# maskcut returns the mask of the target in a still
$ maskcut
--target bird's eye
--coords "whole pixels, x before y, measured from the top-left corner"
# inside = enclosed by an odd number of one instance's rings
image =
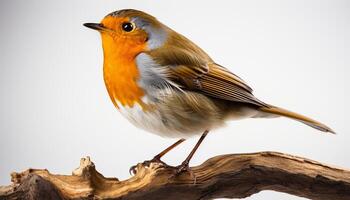
[[[134,24],[129,22],[126,22],[122,24],[122,29],[127,32],[130,32],[134,30],[135,28]]]

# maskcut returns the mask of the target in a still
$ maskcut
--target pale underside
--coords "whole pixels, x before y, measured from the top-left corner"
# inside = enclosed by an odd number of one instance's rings
[[[131,107],[127,106],[123,106],[117,101],[120,113],[137,127],[163,137],[178,138],[187,138],[193,136],[202,134],[206,130],[212,130],[224,126],[226,120],[237,120],[255,116],[259,112],[248,107],[237,106],[237,109],[231,109],[230,112],[223,112],[219,105],[214,102],[207,97],[201,94],[193,92],[188,92],[184,93],[178,92],[172,92],[167,95],[162,97],[156,101],[152,102],[149,97],[145,96],[142,100],[150,108],[145,110],[139,104],[135,104]],[[163,96],[165,91],[159,91],[159,96]]]

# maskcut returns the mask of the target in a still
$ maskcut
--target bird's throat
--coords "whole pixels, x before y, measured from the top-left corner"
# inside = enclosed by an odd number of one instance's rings
[[[135,60],[137,53],[137,49],[133,48],[130,48],[130,44],[120,43],[118,44],[124,44],[119,46],[114,45],[110,42],[103,41],[104,57],[104,81],[110,97],[114,105],[118,108],[121,106],[127,106],[132,107],[136,104],[143,105],[142,98],[144,95],[144,91],[139,87],[137,82],[140,76]]]

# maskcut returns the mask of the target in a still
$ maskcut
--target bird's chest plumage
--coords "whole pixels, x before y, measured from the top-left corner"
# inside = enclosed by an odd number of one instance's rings
[[[106,59],[105,55],[104,70],[104,79],[107,90],[111,100],[121,114],[137,127],[153,132],[161,132],[166,131],[166,127],[163,124],[161,115],[159,111],[148,98],[145,90],[140,86],[138,80],[141,80],[141,74],[134,59],[129,59],[127,55],[116,55],[112,58],[110,53]]]
[[[107,66],[105,66],[104,74],[105,84],[110,97],[113,103],[120,113],[126,118],[133,124],[138,127],[149,131],[154,132],[165,131],[163,130],[157,130],[164,128],[162,125],[162,120],[158,110],[154,108],[150,109],[151,105],[144,102],[148,102],[148,98],[145,95],[143,89],[139,87],[136,81],[138,76],[135,72],[132,65],[129,65],[127,70],[125,66],[121,69],[111,69]]]
[[[148,57],[141,55],[134,61],[124,58],[113,59],[113,62],[107,62],[105,57],[104,70],[104,77],[106,86],[111,99],[114,104],[121,114],[136,126],[148,131],[165,137],[186,138],[200,133],[218,124],[219,120],[216,113],[216,109],[212,102],[204,97],[197,94],[191,94],[172,89],[168,86],[164,86],[164,78],[156,68],[156,64]],[[199,110],[198,107],[203,107],[203,111]]]
[[[104,78],[105,84],[111,99],[115,106],[118,107],[117,102],[118,102],[123,106],[127,106],[131,107],[135,104],[143,104],[141,99],[144,95],[144,91],[138,86],[137,81],[139,79],[140,75],[139,71],[136,65],[135,58],[136,54],[144,48],[143,46],[139,46],[131,45],[129,40],[115,41],[116,40],[120,40],[123,38],[113,38],[107,35],[102,35],[103,39],[104,61]],[[117,43],[121,45],[115,45],[114,42],[119,42]]]
[[[111,63],[104,63],[104,79],[106,87],[112,101],[117,108],[120,106],[127,106],[131,107],[137,104],[143,105],[141,99],[144,95],[144,91],[138,86],[136,81],[139,76],[136,66],[133,62],[123,61]],[[117,105],[117,101],[119,104],[121,105]]]

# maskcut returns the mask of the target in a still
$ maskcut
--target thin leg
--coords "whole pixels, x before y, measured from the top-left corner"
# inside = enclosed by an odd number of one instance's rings
[[[181,139],[179,140],[170,146],[168,147],[164,150],[158,154],[152,159],[154,160],[160,160],[161,158],[162,157],[167,153],[180,144],[185,141],[185,139]]]
[[[165,165],[167,164],[161,161],[161,157],[162,157],[167,153],[180,144],[185,141],[185,139],[181,139],[179,140],[155,156],[153,159],[149,160],[143,162],[143,165],[148,165],[153,162],[161,163]],[[132,174],[136,174],[137,165],[134,165],[136,166],[132,166],[129,170],[129,173]]]
[[[183,171],[189,170],[189,163],[191,159],[200,145],[207,135],[209,131],[207,129],[202,135],[198,141],[195,146],[187,157],[182,163],[179,167],[178,165],[178,173],[181,173]]]

